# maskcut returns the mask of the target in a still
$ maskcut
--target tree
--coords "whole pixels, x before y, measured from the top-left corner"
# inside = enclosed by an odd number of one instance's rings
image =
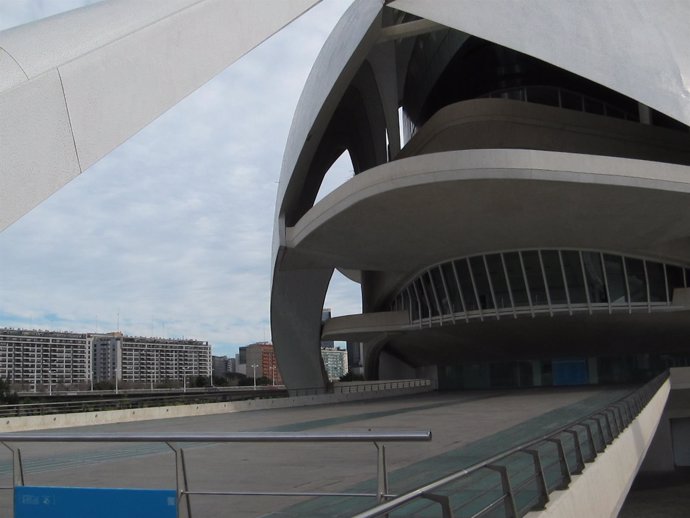
[[[0,378],[0,402],[4,404],[19,404],[19,397],[17,393],[12,391],[9,383],[4,379]]]

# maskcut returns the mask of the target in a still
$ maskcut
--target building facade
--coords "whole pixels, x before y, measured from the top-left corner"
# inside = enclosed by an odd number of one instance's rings
[[[94,355],[94,381],[118,380],[124,382],[154,385],[161,383],[183,381],[186,376],[187,382],[192,378],[199,376],[210,377],[212,372],[211,355],[211,346],[206,341],[124,336],[120,332],[102,335],[92,335]]]
[[[590,2],[587,9],[567,1],[495,4],[486,2],[397,0],[389,2],[358,0],[350,7],[325,43],[304,89],[286,146],[276,208],[272,302],[272,335],[288,388],[325,385],[319,344],[327,340],[361,342],[365,374],[369,378],[432,377],[445,387],[527,386],[631,381],[648,377],[666,367],[686,364],[690,355],[690,148],[688,86],[681,71],[690,69],[690,54],[678,50],[690,45],[690,35],[673,21],[690,17],[690,6],[677,4]],[[325,294],[335,268],[361,286],[363,313],[321,321]],[[316,204],[317,193],[332,164],[346,152],[356,174]]]
[[[338,380],[348,372],[348,356],[346,350],[337,348],[324,348],[321,349],[322,359],[328,380],[331,381]]]
[[[91,374],[91,351],[88,335],[83,333],[55,332],[49,331],[0,328],[0,377],[17,387],[27,390],[35,390],[39,387],[85,385],[89,383]]]
[[[259,378],[264,377],[270,379],[272,385],[282,385],[283,381],[278,366],[274,350],[273,344],[266,342],[258,342],[239,349],[244,349],[246,357],[246,372],[248,377],[254,377]]]
[[[25,390],[57,386],[76,388],[88,388],[101,381],[154,385],[167,382],[182,382],[184,377],[211,376],[211,346],[206,341],[135,337],[126,336],[118,332],[102,334],[96,334],[10,329],[0,329],[0,377]]]

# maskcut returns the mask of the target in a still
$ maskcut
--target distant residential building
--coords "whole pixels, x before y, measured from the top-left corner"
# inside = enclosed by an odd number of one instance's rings
[[[102,334],[95,334],[88,336],[93,352],[93,369],[94,381],[113,381],[117,377],[118,381],[153,384],[168,381],[180,381],[185,376],[211,376],[211,347],[206,341],[123,336],[120,332]]]
[[[360,342],[347,342],[347,350],[348,368],[353,374],[362,375],[364,374],[363,369],[363,344]]]
[[[256,378],[265,377],[271,380],[272,384],[279,385],[283,384],[282,378],[278,367],[273,346],[270,342],[259,342],[246,346],[246,358],[247,376],[254,377],[254,364],[256,367]]]
[[[234,369],[232,369],[234,362],[234,358],[229,358],[226,356],[212,356],[212,370],[213,376],[218,377],[226,376],[225,375],[230,372],[234,372]]]
[[[333,316],[330,308],[323,308],[322,310],[321,321],[322,325]],[[331,349],[335,348],[335,343],[332,339],[327,341],[321,341],[321,347]]]
[[[92,382],[117,380],[122,382],[153,383],[170,380],[180,381],[185,376],[211,376],[211,348],[208,342],[193,340],[182,340],[125,336],[120,332],[96,334],[0,328],[0,376],[13,385],[23,385],[27,388],[40,386],[63,385],[70,386],[91,384]]]
[[[91,373],[91,350],[87,334],[80,333],[30,330],[0,328],[0,376],[11,384],[28,386],[69,385],[85,384],[89,382]]]
[[[245,346],[239,347],[238,352],[235,357],[235,368],[233,372],[236,372],[242,374],[247,374],[247,358],[246,360],[247,352],[247,347]]]
[[[322,348],[321,351],[323,362],[329,380],[337,380],[348,372],[348,362],[347,351],[343,349]]]

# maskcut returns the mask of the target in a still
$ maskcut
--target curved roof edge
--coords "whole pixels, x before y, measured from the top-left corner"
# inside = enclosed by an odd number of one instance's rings
[[[634,99],[690,126],[690,49],[690,33],[687,29],[687,21],[690,17],[690,2],[676,2],[651,2],[643,0],[611,1],[585,0],[578,2],[547,0],[534,0],[528,3],[505,0],[489,2],[478,2],[470,0],[436,0],[429,2],[414,0],[394,0],[389,6],[439,23],[525,53],[594,81]]]
[[[322,133],[336,108],[342,94],[366,56],[366,53],[375,40],[366,37],[384,4],[383,0],[358,0],[350,6],[327,39],[316,60],[308,77],[297,105],[285,148],[277,196],[273,246],[273,258],[275,263],[284,230],[281,218],[289,185],[293,180],[293,174],[307,151],[307,146],[311,143],[313,147],[311,154],[315,150],[321,135],[314,132]],[[343,73],[348,67],[352,68],[351,73]]]

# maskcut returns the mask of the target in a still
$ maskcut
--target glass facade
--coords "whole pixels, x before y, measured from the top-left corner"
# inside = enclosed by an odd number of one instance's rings
[[[397,294],[391,304],[391,309],[408,311],[411,321],[429,325],[449,323],[476,318],[498,318],[502,315],[572,313],[578,311],[651,311],[672,305],[673,289],[687,287],[688,270],[678,265],[596,251],[562,250],[521,250],[460,258],[430,268],[422,272]]]

